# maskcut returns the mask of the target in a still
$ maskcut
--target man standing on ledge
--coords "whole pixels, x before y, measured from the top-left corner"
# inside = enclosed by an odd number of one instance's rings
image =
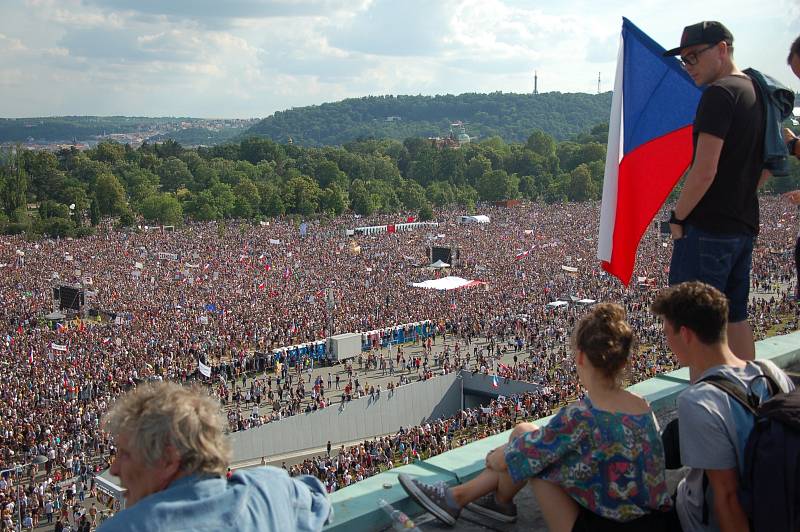
[[[693,126],[694,155],[692,164],[685,178],[684,185],[670,219],[670,227],[674,245],[669,274],[669,285],[692,280],[704,281],[724,292],[730,303],[727,335],[730,348],[741,359],[752,360],[755,355],[753,333],[747,319],[753,244],[759,229],[759,212],[757,189],[762,179],[765,119],[759,93],[752,80],[738,69],[733,61],[733,35],[722,23],[714,21],[705,21],[685,27],[679,47],[665,52],[665,56],[679,55],[684,68],[697,86],[707,86],[699,102]]]
[[[332,512],[321,481],[311,476],[290,478],[285,470],[272,467],[259,467],[237,472],[226,478],[229,454],[227,442],[222,432],[223,420],[220,414],[220,405],[206,395],[173,383],[162,382],[139,387],[119,399],[104,419],[104,428],[113,435],[118,451],[110,470],[127,490],[127,507],[97,529],[102,532],[130,531],[223,530],[248,531],[320,531]]]

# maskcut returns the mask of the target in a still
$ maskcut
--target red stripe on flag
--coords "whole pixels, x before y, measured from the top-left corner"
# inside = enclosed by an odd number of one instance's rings
[[[604,270],[619,278],[627,287],[632,276],[638,245],[645,231],[677,182],[691,163],[692,153],[692,126],[690,125],[648,142],[629,153],[620,162],[618,178],[618,186],[611,261],[602,263]]]

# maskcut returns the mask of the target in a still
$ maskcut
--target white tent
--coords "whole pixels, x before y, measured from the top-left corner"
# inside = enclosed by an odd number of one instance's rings
[[[485,284],[483,281],[469,280],[453,276],[449,276],[438,279],[429,280],[418,283],[411,283],[412,286],[426,289],[445,290],[449,290],[474,286],[481,284]]]
[[[434,268],[438,269],[450,267],[450,264],[446,263],[440,259],[434,263],[429,266],[430,268]]]
[[[464,215],[459,217],[459,223],[466,224],[483,224],[490,223],[490,218],[485,215]]]

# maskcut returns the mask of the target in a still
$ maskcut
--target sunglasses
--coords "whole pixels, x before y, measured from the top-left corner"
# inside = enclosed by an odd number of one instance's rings
[[[681,64],[684,68],[687,66],[695,66],[699,61],[699,55],[717,46],[718,43],[715,43],[694,52],[690,53],[685,56],[681,56],[680,60]]]

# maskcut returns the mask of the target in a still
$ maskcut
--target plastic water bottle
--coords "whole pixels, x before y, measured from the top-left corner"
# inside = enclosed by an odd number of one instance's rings
[[[384,512],[390,517],[393,529],[399,531],[404,531],[421,532],[419,528],[417,528],[414,522],[403,512],[395,508],[384,499],[379,499],[379,505]]]

